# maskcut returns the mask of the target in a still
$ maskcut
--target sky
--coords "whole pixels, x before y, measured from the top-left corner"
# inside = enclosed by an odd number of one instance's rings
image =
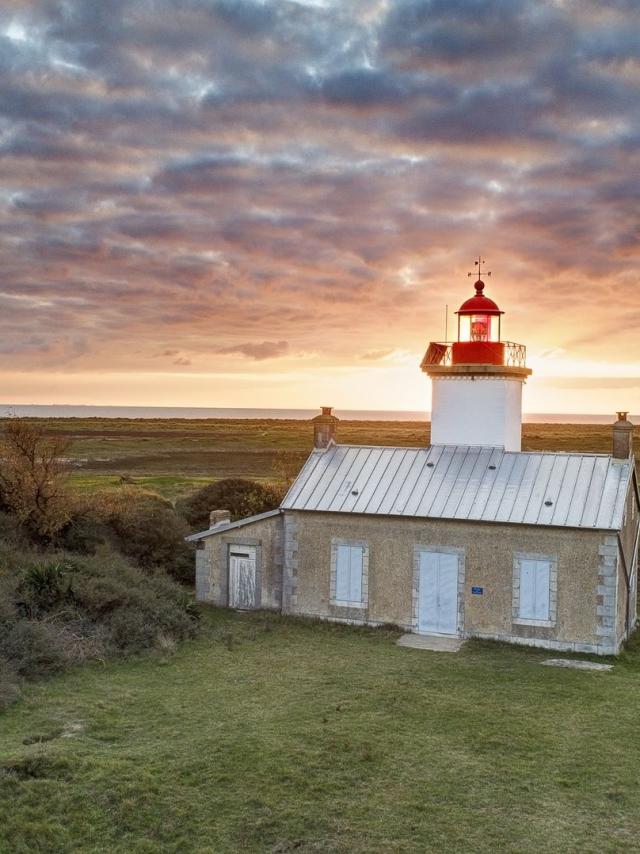
[[[473,260],[482,252],[492,273],[485,292],[504,310],[503,337],[526,345],[533,374],[525,389],[524,406],[528,412],[607,413],[621,408],[640,413],[640,250],[640,4],[635,0],[367,0],[174,0],[5,0],[0,11],[0,402],[277,407],[419,410],[430,406],[428,382],[417,366],[429,342],[445,337],[445,321],[472,292]]]

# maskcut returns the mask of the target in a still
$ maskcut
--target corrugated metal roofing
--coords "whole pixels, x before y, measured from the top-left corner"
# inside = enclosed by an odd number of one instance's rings
[[[274,510],[268,511],[252,516],[241,519],[234,522],[221,523],[204,531],[187,536],[185,540],[189,542],[198,540],[237,528],[278,515],[282,512],[279,508]]]
[[[325,451],[313,451],[282,503],[282,509],[342,512],[424,518],[436,518],[612,530],[621,530],[626,496],[631,473],[631,462],[612,459],[609,455],[538,452],[507,452],[497,448],[435,445],[425,448],[408,448],[334,445]]]

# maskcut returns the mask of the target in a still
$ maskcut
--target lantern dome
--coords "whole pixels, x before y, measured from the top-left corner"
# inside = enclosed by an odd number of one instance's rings
[[[483,281],[479,279],[475,283],[476,294],[464,302],[460,307],[456,314],[461,315],[474,315],[479,314],[491,316],[498,316],[504,313],[499,308],[495,302],[484,295],[483,291],[485,286]]]

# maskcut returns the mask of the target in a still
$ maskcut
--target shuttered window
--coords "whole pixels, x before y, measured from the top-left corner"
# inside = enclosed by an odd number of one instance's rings
[[[363,602],[362,591],[363,563],[364,551],[362,546],[341,545],[336,546],[336,566],[335,601],[347,603],[359,603]]]
[[[551,562],[546,560],[540,560],[520,558],[520,567],[519,616],[524,619],[543,620],[550,620],[550,592]]]

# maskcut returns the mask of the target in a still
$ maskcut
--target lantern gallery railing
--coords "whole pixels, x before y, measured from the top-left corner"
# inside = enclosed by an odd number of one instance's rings
[[[504,342],[504,364],[508,366],[519,367],[526,367],[526,346],[512,342]]]
[[[421,363],[421,368],[424,369],[431,365],[449,366],[455,364],[475,363],[500,364],[505,366],[522,368],[526,367],[526,346],[512,342],[507,341],[503,342],[460,342],[453,344],[449,342],[431,342]]]
[[[421,363],[421,369],[428,365],[451,365],[452,361],[452,347],[451,343],[431,342]]]

